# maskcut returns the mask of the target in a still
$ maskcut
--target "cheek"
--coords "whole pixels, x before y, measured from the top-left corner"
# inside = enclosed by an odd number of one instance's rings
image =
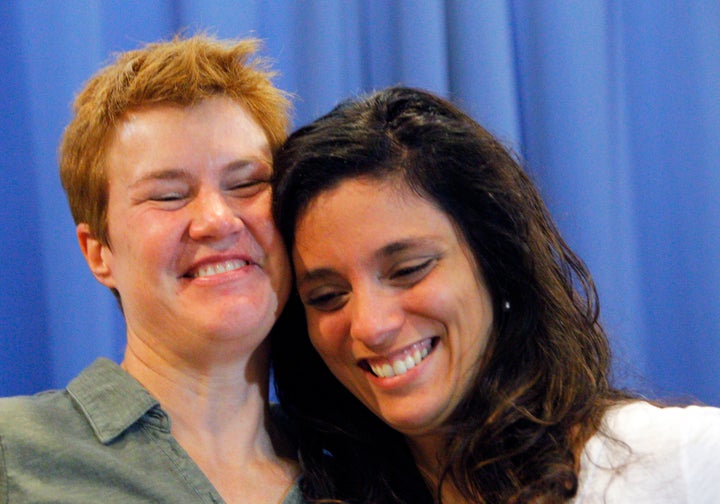
[[[413,311],[439,323],[456,336],[460,345],[461,353],[468,352],[477,353],[477,349],[483,350],[493,323],[493,318],[490,298],[486,291],[473,282],[468,282],[460,278],[446,280],[443,285],[453,288],[429,288],[416,291],[407,306],[412,306]]]
[[[289,287],[292,277],[292,269],[285,245],[281,237],[272,220],[268,222],[264,223],[256,237],[259,245],[263,252],[268,255],[271,261],[276,264],[278,270],[278,274],[283,276],[283,281],[287,281]]]
[[[460,341],[463,357],[470,366],[477,367],[482,361],[493,326],[493,318],[492,303],[486,289],[471,285],[466,291],[466,295],[458,301],[457,319],[460,329]]]
[[[236,214],[240,216],[250,233],[261,249],[273,257],[273,259],[286,265],[287,269],[284,274],[290,275],[290,267],[283,241],[272,217],[269,198],[263,196],[248,206],[244,206],[240,209],[236,210]]]
[[[271,195],[269,190],[255,196],[251,199],[245,199],[235,200],[232,204],[234,213],[242,218],[246,224],[267,235],[272,233],[275,228],[272,216]]]
[[[354,360],[350,351],[347,346],[347,340],[329,327],[334,327],[337,322],[332,320],[328,320],[324,317],[320,317],[322,321],[312,320],[312,318],[308,317],[309,332],[311,343],[329,370],[339,381],[344,386],[352,393],[357,396],[358,392],[355,385],[355,380],[353,370],[357,369],[355,367]]]
[[[253,233],[258,241],[268,247],[281,245],[281,238],[268,209],[254,207],[251,209],[245,210],[239,214],[247,226]]]
[[[275,283],[278,285],[278,289],[283,293],[283,297],[286,298],[292,287],[292,270],[290,262],[285,246],[281,237],[272,220],[269,216],[268,218],[261,222],[257,232],[252,233],[256,242],[272,266],[271,274]]]
[[[448,284],[442,285],[435,283],[429,283],[420,288],[416,288],[406,295],[403,305],[405,310],[410,314],[418,315],[427,320],[431,320],[444,326],[455,325],[457,322],[460,304],[465,303],[462,293],[458,292],[454,289],[447,289]]]
[[[126,244],[125,249],[129,257],[135,257],[139,259],[141,263],[139,267],[163,264],[173,257],[177,250],[177,245],[181,240],[183,227],[173,220],[169,219],[161,221],[156,219],[152,219],[143,226],[136,228],[140,231],[133,236],[128,236],[122,241]]]
[[[342,318],[338,313],[325,313],[319,314],[314,311],[310,313],[306,312],[308,327],[311,342],[315,348],[325,361],[337,360],[341,358],[347,341],[342,330],[343,325]]]
[[[172,245],[180,240],[189,220],[187,216],[181,211],[171,212],[147,210],[130,211],[116,221],[109,220],[109,233],[111,242],[121,245],[129,255],[141,256],[146,260],[151,261],[170,254],[175,249]],[[113,228],[115,222],[124,224]],[[117,235],[119,239],[113,239]]]

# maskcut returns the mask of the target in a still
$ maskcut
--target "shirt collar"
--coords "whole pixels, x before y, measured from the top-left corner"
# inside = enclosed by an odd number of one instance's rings
[[[159,403],[144,387],[118,365],[107,359],[99,358],[68,384],[66,389],[88,421],[97,437],[103,444],[107,444],[139,420],[152,409],[160,410]],[[169,421],[166,415],[162,414],[167,427],[169,430]]]

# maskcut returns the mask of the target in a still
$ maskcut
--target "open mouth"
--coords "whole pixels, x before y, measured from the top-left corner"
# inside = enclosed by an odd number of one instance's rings
[[[389,378],[399,376],[405,374],[411,369],[418,365],[432,352],[436,345],[440,337],[433,337],[418,342],[388,357],[368,359],[364,359],[359,362],[361,368],[379,378]]]
[[[251,263],[247,261],[236,259],[231,260],[223,261],[217,263],[207,264],[188,272],[185,276],[189,278],[200,278],[207,277],[224,273],[243,268]]]

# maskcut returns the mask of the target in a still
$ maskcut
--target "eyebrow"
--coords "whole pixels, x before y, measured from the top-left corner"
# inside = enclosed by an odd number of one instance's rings
[[[163,168],[151,171],[145,174],[130,184],[130,189],[148,181],[163,180],[169,181],[174,180],[188,180],[192,178],[191,172],[185,169],[179,168]],[[269,162],[262,158],[254,158],[250,159],[241,159],[230,162],[223,169],[223,171],[230,172],[242,171],[259,163],[265,166],[269,166]]]
[[[172,168],[165,169],[158,169],[144,174],[139,178],[131,183],[128,187],[132,188],[138,186],[145,182],[157,180],[181,180],[190,178],[190,174],[186,171],[182,169]]]
[[[413,238],[409,239],[401,240],[389,243],[381,248],[373,255],[378,258],[388,257],[404,251],[428,240],[423,239],[416,239]]]
[[[331,278],[336,277],[337,273],[333,269],[329,268],[319,268],[311,270],[305,272],[302,276],[297,278],[297,285],[300,286],[310,282],[320,281]]]
[[[254,158],[241,159],[228,163],[224,169],[226,171],[242,169],[260,164],[261,165],[268,166],[270,165],[270,161],[264,158],[258,157],[252,157]]]

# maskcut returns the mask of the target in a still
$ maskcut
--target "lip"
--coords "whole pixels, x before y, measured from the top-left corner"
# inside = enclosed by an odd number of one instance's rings
[[[250,267],[258,266],[258,263],[249,257],[244,255],[213,255],[193,262],[179,278],[190,280],[209,280],[246,271]]]

